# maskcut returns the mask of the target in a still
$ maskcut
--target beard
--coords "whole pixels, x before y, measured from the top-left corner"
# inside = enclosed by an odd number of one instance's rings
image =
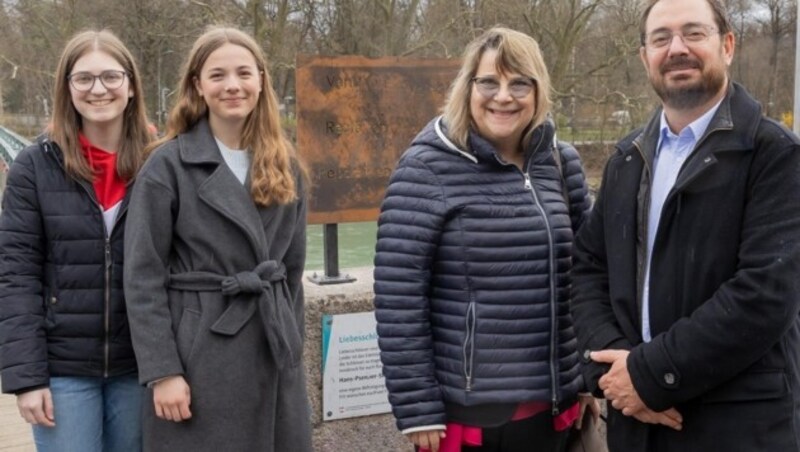
[[[689,110],[703,105],[720,92],[726,83],[726,71],[713,66],[707,70],[701,61],[685,56],[681,56],[669,60],[659,67],[656,77],[650,76],[653,89],[665,105],[676,110]],[[689,68],[700,69],[702,78],[690,84],[683,84],[679,86],[667,86],[665,75],[668,71],[679,69],[691,69]]]

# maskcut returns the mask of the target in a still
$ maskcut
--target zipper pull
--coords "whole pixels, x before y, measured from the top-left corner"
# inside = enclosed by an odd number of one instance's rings
[[[557,403],[557,397],[554,395],[553,394],[552,401],[552,414],[554,417],[558,415],[559,413],[559,409]]]
[[[532,187],[532,186],[529,174],[526,172],[525,174],[524,172],[524,177],[525,181],[524,186],[526,189],[531,189]]]
[[[106,268],[110,268],[112,264],[111,259],[111,250],[110,239],[107,237],[105,240],[105,252]]]
[[[470,392],[471,390],[471,377],[468,377],[466,383],[465,392]]]

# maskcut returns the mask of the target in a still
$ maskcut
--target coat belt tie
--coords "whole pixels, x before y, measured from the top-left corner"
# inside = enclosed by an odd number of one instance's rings
[[[230,297],[232,301],[211,327],[211,331],[222,335],[235,336],[258,310],[265,330],[267,342],[277,367],[281,370],[286,364],[293,365],[299,362],[302,352],[302,339],[294,313],[291,308],[290,295],[284,282],[286,278],[286,267],[274,260],[261,262],[251,271],[240,272],[232,276],[225,276],[210,272],[194,271],[170,275],[169,288],[173,290],[204,292],[220,292],[224,295]]]

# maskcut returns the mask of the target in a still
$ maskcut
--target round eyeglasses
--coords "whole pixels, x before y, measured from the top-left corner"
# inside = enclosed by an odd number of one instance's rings
[[[522,77],[509,80],[507,84],[507,90],[512,97],[518,99],[523,98],[530,94],[536,87],[536,79],[528,77]],[[486,76],[488,77],[474,77],[471,79],[479,93],[486,98],[492,98],[498,94],[501,88],[502,84],[496,77]]]
[[[81,92],[87,92],[93,89],[95,82],[99,79],[102,85],[108,90],[118,89],[123,85],[125,78],[128,74],[124,71],[118,70],[107,70],[102,72],[98,75],[94,75],[88,72],[77,72],[70,75],[67,78],[74,89]]]

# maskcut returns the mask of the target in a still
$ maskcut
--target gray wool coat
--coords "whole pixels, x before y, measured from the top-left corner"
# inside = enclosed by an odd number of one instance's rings
[[[310,418],[302,361],[303,309],[302,273],[305,259],[305,197],[284,206],[256,207],[247,188],[240,183],[224,162],[205,119],[188,132],[158,148],[144,165],[132,194],[126,227],[124,283],[131,331],[142,384],[173,375],[184,375],[191,389],[191,420],[176,423],[155,417],[153,402],[144,404],[144,451],[311,451]]]

